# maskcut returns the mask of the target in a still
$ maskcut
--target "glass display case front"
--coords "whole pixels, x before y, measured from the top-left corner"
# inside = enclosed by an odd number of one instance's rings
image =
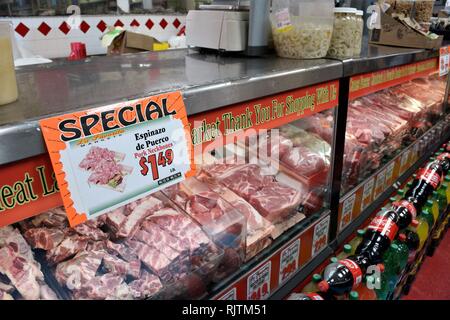
[[[344,161],[342,176],[342,194],[344,194],[365,180],[408,146],[419,138],[442,118],[444,112],[443,105],[447,81],[447,77],[440,77],[437,68],[437,58],[424,62],[380,71],[371,74],[353,77],[350,82],[350,99],[348,111]]]
[[[305,227],[311,226],[328,213],[329,205],[331,161],[338,87],[338,82],[334,81],[302,89],[298,89],[271,96],[197,114],[189,118],[196,170],[194,175],[179,183],[135,201],[73,228],[69,226],[64,207],[49,210],[27,220],[0,229],[0,255],[6,264],[0,263],[0,291],[14,299],[198,299],[212,295],[221,283],[250,261],[260,261],[273,251],[272,244],[281,239],[286,232],[301,225]],[[325,243],[319,242],[318,228],[314,228],[315,246],[312,256],[327,245],[328,228],[324,229]],[[18,260],[30,267],[30,273],[19,279],[14,271]],[[83,169],[88,171],[95,167],[96,156],[80,163]],[[108,155],[108,150],[93,145],[91,154]]]

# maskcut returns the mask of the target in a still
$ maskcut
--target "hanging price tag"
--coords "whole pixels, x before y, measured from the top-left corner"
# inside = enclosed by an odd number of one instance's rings
[[[271,264],[272,263],[269,261],[263,265],[249,276],[247,280],[247,300],[262,300],[266,298],[270,295],[270,290],[271,290],[270,286]]]
[[[299,263],[300,243],[300,239],[299,238],[282,251],[280,257],[279,283],[282,284],[293,275],[296,271],[298,267]]]
[[[373,199],[373,192],[374,188],[375,178],[371,178],[364,186],[362,199],[361,206],[361,212],[365,210],[371,203]]]
[[[339,225],[339,229],[340,231],[344,229],[352,220],[353,213],[355,204],[356,194],[355,192],[352,194],[344,200],[340,223]]]
[[[377,199],[385,190],[386,171],[386,169],[383,169],[377,176],[375,186],[374,195],[374,199]]]
[[[180,91],[98,108],[83,112],[77,112],[43,120],[40,123],[41,127],[71,226],[78,224],[136,200],[181,181],[194,173],[193,156],[186,112]]]
[[[327,246],[328,242],[329,227],[330,221],[330,216],[328,216],[314,226],[314,231],[311,252],[311,257],[313,257],[318,253],[325,247]]]
[[[232,288],[232,289],[219,298],[218,300],[226,300],[230,301],[237,300],[237,292],[236,288]]]
[[[450,47],[446,46],[448,47],[444,47],[440,48],[439,68],[439,72],[440,76],[444,76],[448,74],[449,73],[450,57]]]

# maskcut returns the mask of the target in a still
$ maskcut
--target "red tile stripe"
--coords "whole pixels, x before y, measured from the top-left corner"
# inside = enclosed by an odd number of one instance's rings
[[[19,23],[15,29],[15,33],[16,32],[23,37],[25,37],[27,33],[28,33],[30,29],[25,25],[23,23]]]
[[[140,19],[134,19],[130,22],[129,26],[134,27],[139,27],[143,25],[149,30],[153,29],[156,23],[150,18],[146,19],[142,18]],[[26,21],[18,23],[14,29],[17,34],[24,38],[30,33],[31,29],[26,25]],[[43,20],[37,28],[37,31],[44,36],[48,36],[53,29],[47,22]],[[58,27],[59,31],[65,35],[69,35],[72,30],[71,26],[65,21],[62,21]],[[94,24],[98,30],[103,33],[107,30],[108,24],[104,20],[100,19]],[[86,35],[89,31],[96,29],[92,29],[90,24],[83,20],[78,28]],[[164,31],[170,23],[167,19],[163,18],[158,22],[160,23],[156,22]],[[175,29],[179,29],[182,24],[179,18],[175,18],[171,23]],[[124,27],[126,25],[119,19],[117,19],[114,24],[114,26]]]
[[[51,31],[51,28],[47,23],[43,22],[39,25],[38,30],[45,36],[47,36],[50,31]]]

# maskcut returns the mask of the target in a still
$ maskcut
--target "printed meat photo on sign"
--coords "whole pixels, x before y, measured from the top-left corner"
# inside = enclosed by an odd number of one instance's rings
[[[91,147],[83,160],[79,163],[79,167],[89,173],[88,184],[106,188],[119,192],[123,192],[126,186],[126,176],[131,174],[133,170],[132,167],[121,164],[125,157],[125,154],[109,150],[110,149],[99,147]]]

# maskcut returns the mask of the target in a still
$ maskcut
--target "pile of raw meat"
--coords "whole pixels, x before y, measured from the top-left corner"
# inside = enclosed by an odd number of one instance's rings
[[[437,122],[442,113],[442,104],[446,83],[435,76],[417,79],[362,97],[350,102],[348,112],[343,174],[343,193],[357,185],[380,167],[383,162],[391,158],[401,151],[401,147],[414,141]],[[331,112],[325,112],[307,118],[308,127],[304,130],[318,134],[325,140],[331,142],[333,123],[333,118]]]
[[[205,179],[202,183],[199,179],[203,179],[201,174],[196,178],[191,178],[179,184],[164,190],[164,193],[203,227],[214,240],[215,243],[219,243],[221,247],[227,248],[226,255],[232,254],[242,260],[248,260],[253,257],[272,242],[270,237],[274,229],[274,225],[267,220],[246,201],[222,185],[215,183],[210,183]],[[228,256],[225,260],[229,260]]]
[[[0,300],[13,300],[17,299],[36,300],[54,300],[58,299],[55,294],[45,282],[44,275],[41,270],[41,265],[37,262],[31,249],[19,231],[19,230],[11,226],[0,228]]]
[[[157,193],[115,210],[98,218],[72,228],[68,227],[65,212],[61,209],[52,210],[20,224],[24,237],[33,248],[45,252],[45,263],[62,288],[74,299],[128,299],[191,298],[200,297],[205,294],[209,283],[220,276],[220,264],[224,254],[222,249],[215,245],[199,226],[161,194]]]
[[[268,246],[275,239],[305,218],[305,214],[317,212],[322,206],[330,164],[331,146],[317,135],[288,124],[277,131],[269,131],[267,135],[256,137],[257,143],[253,145],[239,142],[235,145],[216,149],[211,155],[203,155],[203,162],[196,177],[191,178],[176,186],[162,190],[166,195],[194,219],[223,247],[232,248],[237,252],[242,244],[242,230],[238,227],[246,226],[245,231],[244,260],[249,260]],[[240,153],[250,152],[250,158],[241,157]],[[259,153],[263,148],[267,153]]]

